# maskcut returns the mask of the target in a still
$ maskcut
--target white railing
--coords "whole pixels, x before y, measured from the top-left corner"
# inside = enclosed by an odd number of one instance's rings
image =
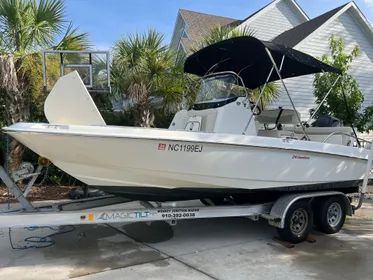
[[[360,142],[365,143],[372,144],[372,142],[366,140],[355,136],[347,133],[342,132],[338,132],[336,131],[331,133],[321,142],[324,143],[328,140],[328,139],[334,135],[344,135],[359,141]],[[365,146],[364,144],[363,148]]]

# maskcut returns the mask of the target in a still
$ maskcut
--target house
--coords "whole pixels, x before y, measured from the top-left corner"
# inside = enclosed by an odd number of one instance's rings
[[[356,4],[352,1],[314,18],[310,19],[296,2],[292,0],[275,0],[244,20],[235,20],[236,28],[248,26],[256,31],[255,36],[260,39],[283,44],[316,57],[320,57],[324,54],[330,54],[329,45],[329,38],[333,33],[337,38],[343,35],[345,42],[345,51],[351,51],[356,45],[360,45],[360,53],[350,67],[349,72],[357,81],[365,97],[364,106],[373,105],[373,28]],[[313,92],[313,75],[287,79],[285,83],[291,94],[295,105],[304,120],[309,119],[309,110],[316,107]],[[184,18],[185,10],[180,10],[177,18],[177,22],[172,39],[174,45],[187,51],[190,44],[195,44],[199,38],[189,34],[189,27],[195,28],[195,24],[204,24],[200,22],[193,22],[193,17]],[[271,107],[283,106],[285,108],[291,108],[291,104],[286,94],[282,88],[280,98]],[[183,33],[179,31],[178,26],[183,26]],[[196,13],[188,11],[188,13]]]
[[[373,73],[373,30],[371,25],[354,2],[349,2],[309,21],[284,32],[275,38],[273,42],[286,45],[295,49],[306,53],[315,57],[320,57],[324,54],[330,54],[329,45],[329,38],[333,34],[337,37],[344,37],[345,43],[345,51],[350,52],[356,45],[360,45],[360,53],[351,65],[349,72],[356,80],[365,96],[364,107],[373,104],[373,85],[372,81]],[[286,84],[290,92],[293,92],[295,105],[302,115],[303,120],[309,118],[309,109],[315,108],[313,93],[313,76],[309,75],[304,77],[299,77],[286,80]],[[290,106],[289,100],[282,94],[276,105]]]
[[[197,46],[199,41],[213,28],[218,26],[233,25],[237,25],[239,21],[238,20],[224,17],[205,14],[197,12],[180,9],[178,13],[176,23],[174,28],[173,35],[171,41],[171,46],[176,49],[181,50],[188,54],[192,48]]]
[[[247,26],[255,30],[257,38],[264,40],[271,40],[283,32],[292,28],[309,20],[309,18],[294,0],[275,0],[253,14],[242,20],[229,18],[180,9],[178,13],[173,33],[171,40],[171,44],[174,48],[184,50],[188,55],[192,47],[196,46],[203,36],[209,32],[213,27],[229,25],[238,28],[243,28]]]

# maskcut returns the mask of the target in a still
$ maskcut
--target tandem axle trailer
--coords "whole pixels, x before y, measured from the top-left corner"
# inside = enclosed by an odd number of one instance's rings
[[[322,191],[285,194],[276,200],[258,204],[252,204],[236,205],[233,200],[227,199],[226,205],[216,205],[209,199],[205,199],[205,207],[201,203],[186,207],[178,207],[176,203],[165,203],[140,201],[139,207],[129,208],[130,200],[120,197],[116,197],[111,195],[58,203],[41,207],[36,207],[27,199],[27,195],[36,179],[41,172],[43,166],[38,166],[35,173],[25,165],[23,170],[19,170],[11,177],[0,164],[0,177],[21,205],[21,209],[0,212],[0,228],[21,227],[40,225],[57,225],[102,224],[162,221],[166,221],[174,226],[178,220],[193,219],[231,217],[245,217],[255,220],[262,218],[268,220],[269,224],[277,228],[280,238],[291,243],[298,243],[306,239],[315,225],[322,233],[330,234],[338,232],[343,226],[346,215],[352,216],[356,210],[361,207],[370,174],[373,151],[373,144],[369,156],[365,175],[358,205],[353,207],[350,200],[344,193],[337,191]],[[23,192],[14,179],[30,178],[29,184]]]

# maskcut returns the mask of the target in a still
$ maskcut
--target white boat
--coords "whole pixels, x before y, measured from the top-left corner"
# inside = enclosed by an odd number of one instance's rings
[[[220,42],[205,48],[189,57],[185,64],[185,72],[203,76],[196,102],[190,110],[183,109],[176,114],[168,129],[110,126],[105,123],[78,74],[73,72],[60,78],[47,98],[44,111],[49,123],[17,123],[2,129],[7,133],[38,154],[49,159],[55,165],[84,183],[109,193],[140,200],[157,201],[231,197],[236,198],[263,198],[277,197],[285,192],[333,189],[347,193],[356,191],[364,176],[369,150],[352,145],[355,141],[353,129],[348,127],[305,127],[301,124],[292,128],[281,129],[279,124],[293,124],[300,120],[297,110],[260,110],[259,99],[255,103],[251,101],[243,86],[250,89],[262,86],[263,91],[267,82],[321,72],[341,72],[336,69],[300,52],[250,37],[239,37]],[[268,129],[269,122],[277,126],[273,129]]]

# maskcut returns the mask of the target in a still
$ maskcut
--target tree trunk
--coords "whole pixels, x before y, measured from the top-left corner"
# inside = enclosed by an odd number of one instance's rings
[[[6,123],[8,126],[17,122],[24,122],[28,120],[30,115],[30,102],[26,87],[26,82],[19,72],[17,76],[17,68],[12,55],[4,55],[0,57],[0,90],[3,92],[5,100],[5,109]],[[9,139],[9,150],[8,165],[10,170],[13,170],[18,167],[22,160],[24,149],[23,145],[14,139]]]
[[[145,127],[149,127],[153,126],[154,119],[154,115],[151,108],[148,95],[149,90],[145,83],[141,82],[135,82],[130,85],[128,89],[129,95],[132,99],[136,101],[135,106],[135,126]]]
[[[136,126],[145,127],[149,127],[153,126],[154,120],[154,116],[150,106],[148,103],[148,100],[147,102],[143,102],[136,104],[136,109],[135,124]]]

